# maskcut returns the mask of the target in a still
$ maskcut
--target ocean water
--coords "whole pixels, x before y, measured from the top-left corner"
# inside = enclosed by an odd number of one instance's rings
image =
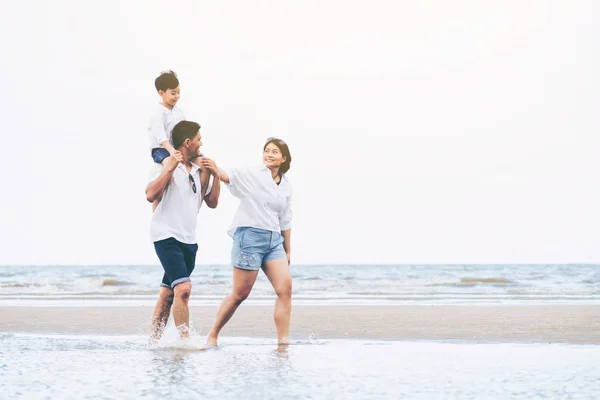
[[[271,340],[243,338],[223,338],[221,347],[200,351],[179,346],[148,348],[143,337],[21,334],[0,334],[0,396],[4,399],[211,399],[440,399],[597,399],[600,387],[600,346],[533,344],[513,344],[342,340],[301,342],[287,347],[279,347]]]
[[[503,304],[526,303],[576,303],[600,304],[600,265],[292,265],[294,304],[299,305],[327,305],[336,304],[353,305],[368,304],[375,305],[398,304]],[[0,266],[0,305],[67,305],[71,304],[110,305],[125,304],[152,305],[155,301],[162,272],[161,266]],[[191,304],[216,305],[231,288],[231,267],[223,265],[198,265],[192,276],[194,287]],[[247,302],[251,304],[272,304],[274,293],[262,272]]]
[[[181,342],[171,323],[158,346],[148,347],[146,335],[99,335],[3,332],[0,308],[0,399],[195,399],[208,398],[231,399],[482,399],[597,399],[600,392],[600,345],[444,341],[319,340],[315,335],[286,347],[278,347],[272,338],[220,337],[220,347],[202,350],[204,337],[194,335],[188,343]],[[292,265],[294,305],[344,305],[461,304],[475,306],[489,304],[600,304],[600,265]],[[156,266],[0,266],[0,307],[39,306],[108,305],[154,305],[163,271]],[[191,305],[216,305],[231,288],[231,266],[198,265],[192,277],[194,284]],[[262,273],[247,303],[272,305],[275,295]]]

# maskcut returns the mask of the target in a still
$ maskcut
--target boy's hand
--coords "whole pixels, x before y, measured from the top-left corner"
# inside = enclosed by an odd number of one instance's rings
[[[170,171],[174,171],[178,164],[182,162],[183,162],[183,156],[181,152],[179,151],[175,151],[170,157],[170,162],[168,166],[170,170]]]

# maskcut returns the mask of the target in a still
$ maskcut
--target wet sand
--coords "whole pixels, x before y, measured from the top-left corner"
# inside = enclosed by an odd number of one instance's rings
[[[600,344],[600,306],[590,305],[520,305],[512,306],[298,306],[293,309],[292,318],[291,339],[304,340],[314,333],[321,339],[333,339],[340,338],[406,340],[460,340],[490,342],[544,342]],[[118,307],[50,307],[0,307],[0,332],[38,332],[80,334],[147,334],[153,307],[128,306]],[[275,338],[276,332],[272,317],[273,307],[243,305],[222,332],[223,336]],[[205,336],[213,320],[216,307],[194,306],[191,309],[192,325],[201,334]]]

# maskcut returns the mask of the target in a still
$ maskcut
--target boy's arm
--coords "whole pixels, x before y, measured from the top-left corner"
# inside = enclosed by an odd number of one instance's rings
[[[183,157],[179,152],[171,158],[171,162],[164,168],[162,173],[156,179],[149,183],[146,189],[146,197],[148,202],[153,202],[161,199],[172,177],[173,173],[179,162],[183,161]]]
[[[161,144],[170,154],[172,156],[174,155],[176,151],[169,141],[167,140],[162,142],[161,143]]]

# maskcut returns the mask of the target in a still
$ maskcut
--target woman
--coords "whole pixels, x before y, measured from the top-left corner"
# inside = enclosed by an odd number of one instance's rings
[[[221,302],[213,325],[207,337],[207,345],[212,346],[217,345],[219,333],[240,305],[249,295],[261,267],[277,294],[274,315],[279,344],[287,344],[289,331],[291,308],[291,278],[289,269],[291,250],[291,228],[292,212],[291,208],[292,186],[285,173],[289,170],[292,158],[287,144],[280,139],[269,138],[263,148],[263,166],[252,168],[218,170],[218,178],[227,185],[234,196],[241,200],[232,224],[228,232],[233,238],[232,253],[233,276],[232,293]],[[209,168],[215,166],[206,164]]]

